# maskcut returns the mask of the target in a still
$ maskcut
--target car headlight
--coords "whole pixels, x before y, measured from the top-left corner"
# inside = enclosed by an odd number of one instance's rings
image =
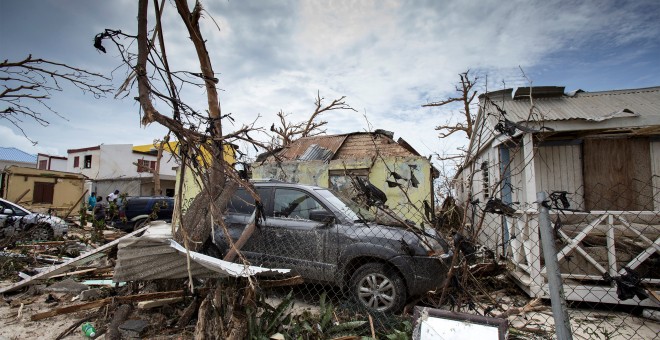
[[[434,237],[428,236],[420,236],[420,242],[422,246],[426,252],[426,255],[431,256],[439,256],[444,254],[445,252],[441,244]]]

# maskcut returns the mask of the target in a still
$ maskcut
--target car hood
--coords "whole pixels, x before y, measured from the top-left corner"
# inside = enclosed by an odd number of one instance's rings
[[[34,224],[45,223],[51,226],[56,234],[60,234],[68,229],[68,224],[63,219],[56,216],[49,215],[40,213],[31,213],[20,218],[20,223],[23,225]]]
[[[443,249],[444,253],[448,253],[450,250],[446,241],[432,228],[426,227],[422,230],[421,228],[415,227],[406,228],[397,226],[388,226],[370,222],[368,223],[356,223],[348,228],[347,232],[351,233],[359,239],[370,239],[377,238],[396,241],[404,240],[406,242],[410,244],[419,244],[422,239],[429,237],[435,239]]]

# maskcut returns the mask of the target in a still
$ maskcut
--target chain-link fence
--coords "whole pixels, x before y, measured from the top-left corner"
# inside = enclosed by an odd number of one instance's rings
[[[493,196],[482,202],[473,201],[464,208],[447,201],[432,214],[423,208],[426,200],[388,207],[375,198],[368,209],[324,190],[304,191],[299,188],[258,186],[264,204],[261,209],[264,218],[240,251],[251,264],[290,269],[302,279],[294,284],[279,285],[273,288],[269,278],[259,279],[266,300],[275,305],[288,304],[292,316],[327,312],[331,308],[335,325],[352,322],[362,328],[362,335],[370,335],[369,324],[380,334],[406,333],[412,323],[412,307],[418,305],[507,319],[511,338],[554,338],[556,330],[550,300],[550,289],[540,233],[538,204],[508,204]],[[620,210],[597,210],[596,207],[614,204],[566,192],[551,192],[543,204],[548,208],[565,298],[569,307],[570,327],[575,339],[608,339],[613,338],[646,339],[659,338],[658,303],[660,214],[657,210],[624,211]],[[239,201],[233,200],[224,220],[236,239],[251,218],[254,207],[249,196]]]
[[[605,339],[617,338],[638,339],[653,339],[659,337],[660,327],[658,315],[660,306],[658,295],[660,248],[660,212],[652,207],[658,204],[658,189],[647,182],[636,182],[628,187],[609,187],[595,183],[579,188],[572,193],[563,191],[551,192],[543,203],[549,210],[550,227],[557,253],[556,258],[563,285],[563,296],[568,302],[571,328],[574,338]],[[545,336],[555,334],[554,318],[547,306],[550,297],[549,276],[543,250],[538,204],[506,203],[494,196],[484,202],[472,201],[467,208],[468,234],[472,235],[476,245],[493,253],[498,262],[505,264],[507,276],[530,298],[525,302],[525,298],[512,305],[509,301],[520,297],[503,295],[496,291],[493,297],[498,303],[494,306],[508,316],[512,330],[519,330]]]

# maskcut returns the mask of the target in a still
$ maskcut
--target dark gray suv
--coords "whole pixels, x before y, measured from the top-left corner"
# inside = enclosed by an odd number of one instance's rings
[[[275,268],[288,268],[300,275],[307,281],[331,284],[348,289],[355,299],[372,310],[383,312],[396,312],[402,309],[408,298],[420,295],[441,285],[445,279],[451,257],[447,244],[430,229],[390,227],[374,223],[374,215],[369,210],[359,207],[351,201],[339,197],[331,190],[319,187],[279,182],[256,182],[255,187],[261,198],[265,218],[240,251],[252,264]],[[229,204],[224,219],[233,240],[237,240],[250,219],[254,209],[254,200],[245,189],[239,188]],[[228,246],[221,227],[216,229],[210,253],[220,257],[226,253]]]

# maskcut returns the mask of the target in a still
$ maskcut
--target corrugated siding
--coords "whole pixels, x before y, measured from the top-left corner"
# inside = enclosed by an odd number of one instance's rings
[[[25,152],[15,148],[11,147],[6,148],[4,147],[0,147],[0,160],[4,160],[16,162],[32,163],[36,164],[37,156],[29,154]]]
[[[580,93],[573,97],[566,96],[551,98],[534,98],[534,104],[538,110],[530,118],[530,101],[526,99],[510,100],[494,99],[495,103],[505,111],[509,120],[517,122],[532,120],[537,121],[541,120],[552,121],[558,120],[581,119],[597,121],[613,118],[609,115],[619,112],[616,116],[620,117],[643,116],[660,116],[660,87],[643,89],[609,91],[601,92],[588,92]],[[489,117],[489,121],[497,121],[499,115]],[[618,111],[628,108],[633,114]],[[496,112],[495,108],[489,108],[489,112]]]
[[[316,144],[312,144],[298,159],[302,161],[321,160],[326,161],[331,159],[333,155],[333,152],[327,149],[321,147]]]
[[[411,152],[406,149],[387,136],[377,134],[375,135],[364,133],[362,134],[354,134],[350,135],[336,153],[334,159],[353,159],[357,158],[370,157],[375,155],[376,149],[382,156],[403,156],[401,157],[411,156]]]
[[[297,159],[304,154],[311,145],[315,144],[332,152],[336,153],[348,135],[333,135],[331,136],[319,136],[302,138],[296,141],[281,151],[278,155],[281,158],[285,160],[293,160]]]
[[[536,149],[535,158],[535,171],[537,180],[536,187],[537,192],[541,191],[545,191],[549,194],[553,191],[566,191],[569,193],[568,197],[571,203],[571,208],[576,209],[584,209],[584,190],[582,168],[581,145],[563,145],[559,146],[541,146]]]

